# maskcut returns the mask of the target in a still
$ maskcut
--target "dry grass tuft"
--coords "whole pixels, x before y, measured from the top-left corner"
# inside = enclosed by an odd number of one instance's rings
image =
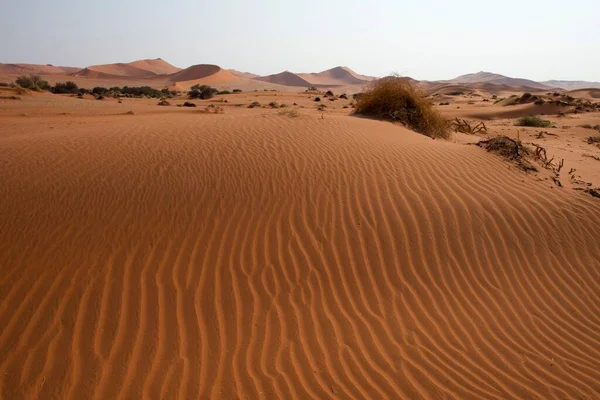
[[[450,138],[450,123],[419,90],[411,85],[408,79],[395,76],[380,79],[372,82],[366,91],[361,94],[356,101],[355,114],[387,120],[394,122],[399,122],[413,130],[433,138]]]

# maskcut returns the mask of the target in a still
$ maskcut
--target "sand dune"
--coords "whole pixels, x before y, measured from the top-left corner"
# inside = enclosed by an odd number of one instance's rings
[[[50,65],[28,64],[4,64],[0,63],[0,74],[67,74],[74,73],[80,70],[82,68],[72,67],[56,66]]]
[[[464,84],[485,83],[489,83],[499,85],[504,85],[512,87],[519,87],[542,90],[551,90],[553,87],[531,80],[519,78],[513,78],[498,74],[483,71],[481,72],[463,75],[453,79],[447,82],[453,83]]]
[[[82,75],[88,73],[87,71],[94,73],[102,74],[108,76],[119,76],[135,78],[147,77],[156,76],[156,73],[145,69],[140,68],[130,64],[120,63],[110,64],[90,66],[79,72],[73,75]]]
[[[370,79],[363,79],[359,78],[360,75],[346,67],[336,67],[331,69],[317,73],[307,73],[297,74],[298,76],[314,85],[323,86],[335,86],[358,85],[363,85]]]
[[[280,85],[300,87],[308,87],[313,85],[311,83],[302,78],[298,75],[288,71],[285,71],[280,73],[256,78],[255,79],[266,82],[279,84]]]
[[[164,75],[176,73],[182,70],[178,68],[159,58],[157,59],[148,59],[140,60],[129,63],[131,66],[145,70],[153,73],[159,75]]]
[[[205,115],[178,107],[165,108],[134,101],[122,104],[33,95],[30,106],[25,100],[0,109],[0,229],[0,398],[123,399],[151,398],[352,399],[499,399],[600,398],[600,204],[597,199],[534,179],[479,148],[430,139],[391,124],[334,114],[322,115],[306,107],[298,118],[286,118],[271,110],[230,107],[224,115]]]

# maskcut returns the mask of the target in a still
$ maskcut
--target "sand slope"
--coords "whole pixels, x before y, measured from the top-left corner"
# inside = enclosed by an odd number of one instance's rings
[[[297,74],[298,76],[314,85],[323,86],[336,86],[359,85],[365,84],[370,79],[362,79],[358,74],[346,67],[337,67],[317,73],[309,73]]]
[[[298,75],[289,71],[285,71],[280,73],[256,78],[255,79],[266,82],[279,84],[280,85],[302,87],[308,87],[312,85],[311,83],[302,78]]]
[[[129,65],[151,72],[155,74],[160,75],[172,74],[180,71],[182,69],[172,65],[165,61],[160,58],[156,59],[149,59],[139,60],[129,63]]]
[[[600,203],[591,197],[533,180],[477,147],[432,140],[387,123],[304,111],[299,118],[286,118],[262,109],[232,108],[222,115],[203,115],[193,110],[136,107],[136,115],[116,115],[116,104],[59,97],[70,107],[104,107],[93,115],[6,114],[0,126],[0,308],[0,398],[27,398],[102,399],[170,398],[333,399],[420,399],[599,398],[600,394]]]
[[[67,74],[74,73],[80,70],[82,68],[72,67],[56,66],[50,65],[28,64],[4,64],[0,63],[0,74]]]

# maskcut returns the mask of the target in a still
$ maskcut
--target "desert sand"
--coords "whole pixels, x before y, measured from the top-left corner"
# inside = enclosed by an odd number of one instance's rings
[[[431,139],[394,124],[350,116],[349,100],[326,101],[328,108],[320,112],[310,93],[246,92],[196,102],[198,107],[163,107],[147,99],[104,100],[38,93],[21,94],[20,100],[0,99],[0,399],[208,399],[501,399],[600,398],[600,200],[571,187],[565,174],[560,188],[543,173],[525,173],[503,159],[469,143],[479,138],[458,133],[449,141]],[[566,159],[563,174],[574,167],[582,180],[600,186],[599,161],[583,154],[600,156],[600,149],[584,142],[591,130],[577,127],[583,123],[600,124],[600,112],[548,118],[559,125],[541,139],[536,139],[539,129],[514,127],[512,118],[527,113],[531,105],[513,106],[511,115],[503,115],[507,108],[472,96],[451,96],[441,93],[436,101],[449,100],[451,105],[439,107],[448,116],[487,122],[490,132],[544,143],[551,155]],[[246,108],[253,101],[286,103],[298,116],[270,108]],[[210,103],[223,108],[222,115],[201,112]],[[248,79],[220,69],[215,72],[229,79]]]

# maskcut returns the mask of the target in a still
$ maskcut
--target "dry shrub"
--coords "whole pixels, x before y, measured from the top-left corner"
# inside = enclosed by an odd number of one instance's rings
[[[450,134],[449,123],[426,97],[416,88],[411,85],[408,79],[392,76],[373,81],[368,88],[356,101],[355,114],[402,123],[409,128],[432,138],[449,138]]]
[[[493,152],[513,162],[518,166],[525,171],[534,171],[538,170],[526,160],[531,155],[531,151],[518,139],[512,139],[506,136],[498,136],[487,140],[480,141],[476,145],[485,149],[490,152]]]

